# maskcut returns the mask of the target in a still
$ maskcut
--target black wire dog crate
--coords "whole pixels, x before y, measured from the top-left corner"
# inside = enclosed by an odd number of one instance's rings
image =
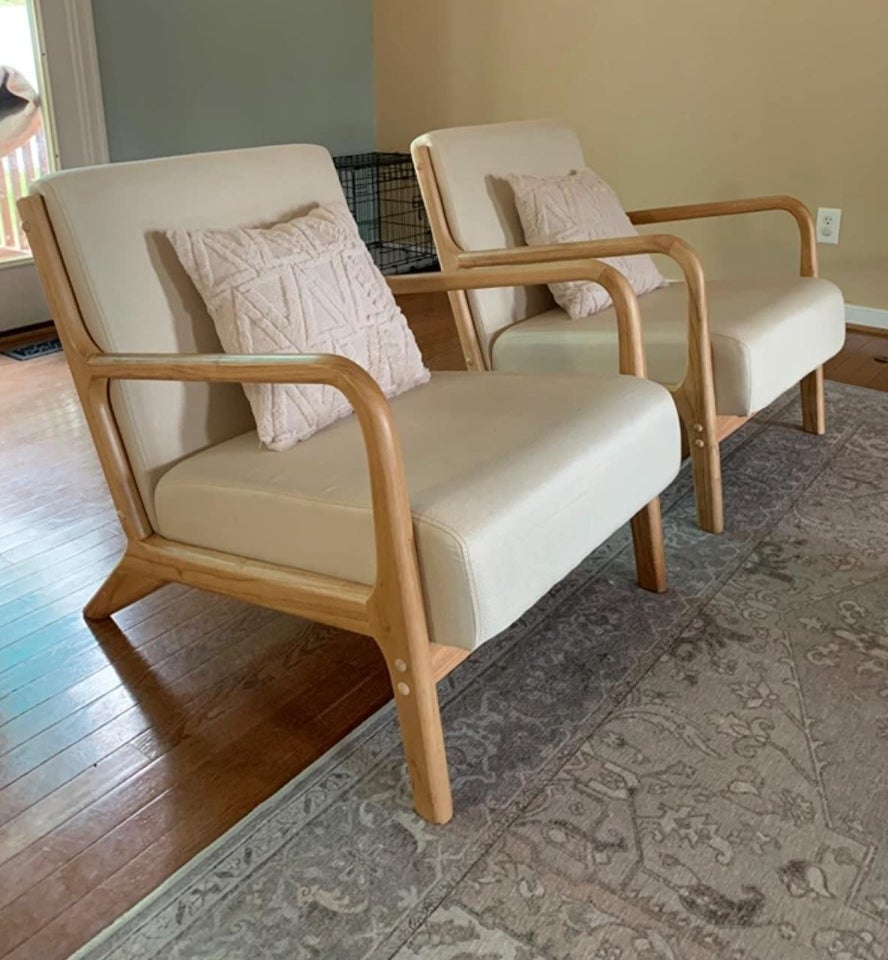
[[[433,241],[410,154],[373,152],[333,158],[347,202],[356,221],[361,235],[378,267],[386,275],[439,269]]]

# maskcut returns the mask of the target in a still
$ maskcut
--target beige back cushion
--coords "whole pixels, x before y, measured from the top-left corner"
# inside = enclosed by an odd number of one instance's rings
[[[467,251],[519,246],[525,243],[512,189],[504,177],[513,174],[525,174],[540,177],[563,175],[586,167],[580,142],[573,131],[550,121],[528,121],[445,129],[424,134],[414,141],[412,148],[428,147],[450,230],[457,245]],[[477,333],[489,363],[491,341],[501,329],[552,307],[553,301],[547,287],[525,287],[470,292],[468,296]]]
[[[324,148],[308,145],[267,147],[111,165],[67,171],[44,178],[32,188],[43,196],[87,327],[98,346],[106,352],[201,353],[222,351],[207,309],[164,234],[170,229],[221,228],[270,225],[306,212],[317,203],[345,201],[332,160]],[[185,456],[254,428],[249,406],[240,386],[136,382],[123,382],[112,385],[112,404],[147,513],[154,524],[153,490],[162,473]]]

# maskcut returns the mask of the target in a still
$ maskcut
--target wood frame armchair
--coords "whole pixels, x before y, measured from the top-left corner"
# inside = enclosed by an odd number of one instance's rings
[[[654,234],[556,245],[467,251],[458,245],[451,230],[429,147],[419,142],[413,146],[414,165],[444,271],[472,270],[481,267],[541,263],[575,257],[611,257],[638,254],[661,254],[673,260],[680,267],[687,289],[687,360],[684,380],[670,388],[684,427],[683,450],[691,456],[699,526],[708,532],[721,533],[724,528],[720,443],[750,418],[717,415],[711,341],[705,275],[698,254],[685,240],[671,234]],[[796,220],[800,237],[800,277],[817,278],[818,272],[814,225],[809,209],[797,198],[781,195],[775,196],[637,210],[627,213],[632,224],[646,225],[768,211],[786,211]],[[449,295],[467,368],[471,370],[491,369],[482,349],[466,293],[458,291]],[[823,370],[820,366],[800,380],[804,430],[817,435],[825,433]]]
[[[422,818],[444,824],[452,816],[452,800],[435,684],[469,654],[465,649],[430,643],[408,492],[399,439],[389,404],[376,382],[360,366],[343,357],[331,355],[271,356],[236,356],[212,354],[113,354],[102,352],[88,330],[43,198],[36,194],[19,201],[19,208],[88,424],[127,542],[122,558],[84,610],[85,617],[98,621],[174,581],[374,637],[383,654],[390,674],[416,808]],[[110,383],[116,380],[133,380],[328,384],[343,392],[354,408],[365,446],[371,489],[377,577],[372,584],[344,580],[210,550],[167,539],[153,529],[133,473],[109,395]],[[622,373],[644,378],[645,368],[637,300],[627,280],[609,265],[588,258],[547,264],[483,267],[469,271],[391,278],[390,286],[398,294],[577,279],[594,280],[609,289],[617,308]],[[653,500],[631,520],[640,585],[655,592],[665,590],[665,570],[659,500]]]

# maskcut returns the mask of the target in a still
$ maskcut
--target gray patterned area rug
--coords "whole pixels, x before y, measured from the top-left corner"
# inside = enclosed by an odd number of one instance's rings
[[[727,534],[717,538],[697,531],[687,470],[665,496],[670,593],[657,597],[633,587],[630,544],[625,531],[600,549],[506,634],[482,648],[440,686],[457,813],[448,827],[430,827],[412,813],[394,716],[385,708],[79,954],[84,958],[287,958],[291,960],[557,960],[887,960],[888,949],[888,395],[829,384],[829,435],[818,439],[800,432],[798,402],[788,395],[729,440],[725,459]]]

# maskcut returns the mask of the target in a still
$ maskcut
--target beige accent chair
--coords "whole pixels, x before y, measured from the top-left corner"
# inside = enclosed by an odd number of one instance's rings
[[[430,382],[390,401],[359,365],[336,355],[223,356],[210,318],[163,232],[169,229],[271,224],[344,197],[330,155],[320,147],[297,144],[71,170],[46,177],[19,206],[105,475],[127,539],[126,553],[84,612],[89,619],[103,619],[169,582],[180,582],[375,637],[388,664],[418,813],[436,823],[450,819],[452,804],[435,683],[478,646],[508,626],[620,526],[631,519],[641,586],[664,590],[664,563],[658,496],[679,468],[679,426],[669,394],[644,375],[637,303],[625,277],[595,260],[396,278],[389,282],[397,294],[582,278],[602,282],[617,302],[623,375],[599,378],[476,373],[435,373]],[[261,450],[241,382],[325,383],[343,391],[356,412],[285,452]]]
[[[801,277],[745,281],[706,281],[696,252],[680,238],[664,234],[527,248],[510,186],[503,178],[506,174],[563,175],[587,165],[575,132],[548,120],[452,128],[428,133],[413,141],[412,152],[442,266],[447,271],[495,265],[544,262],[567,257],[604,257],[643,253],[663,254],[676,262],[685,280],[646,294],[640,299],[649,376],[670,388],[684,426],[683,445],[691,454],[700,527],[716,534],[724,529],[719,441],[800,380],[804,429],[817,435],[825,431],[822,364],[841,349],[845,335],[844,304],[839,288],[817,276],[816,252],[811,214],[798,199],[784,196],[633,211],[627,215],[635,225],[772,210],[784,210],[794,216],[801,234]],[[613,308],[574,321],[556,305],[545,287],[524,287],[451,293],[450,298],[468,368],[547,373],[561,371],[600,373],[616,369],[617,339]]]

